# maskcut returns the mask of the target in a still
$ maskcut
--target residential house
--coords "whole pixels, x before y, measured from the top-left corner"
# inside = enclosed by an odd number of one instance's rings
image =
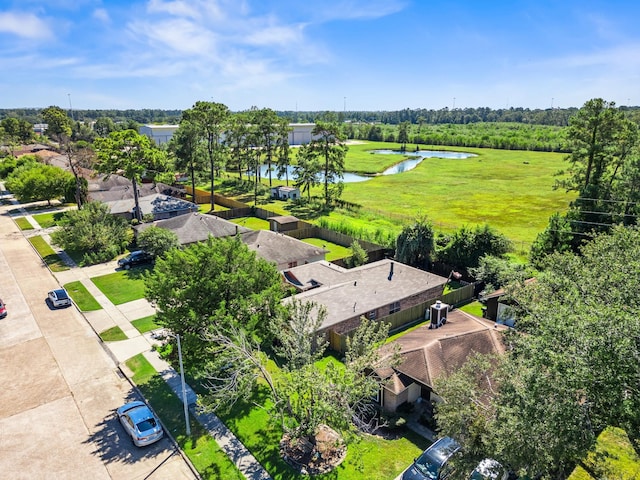
[[[434,391],[434,381],[443,375],[449,374],[459,369],[472,353],[489,354],[502,354],[506,350],[502,340],[503,332],[508,328],[474,316],[460,310],[453,310],[448,312],[446,323],[435,329],[426,324],[403,335],[381,349],[381,355],[383,359],[393,354],[395,348],[400,347],[400,362],[397,366],[379,368],[376,373],[382,381],[378,400],[385,410],[393,412],[400,405],[406,402],[412,403],[420,399],[437,401],[441,400]]]
[[[250,229],[236,224],[213,215],[202,214],[196,212],[188,214],[177,216],[176,217],[142,224],[135,226],[136,235],[142,231],[152,226],[162,228],[173,231],[177,236],[180,244],[184,246],[198,242],[206,241],[210,237],[221,238],[251,231]]]
[[[271,188],[271,197],[280,200],[295,200],[300,198],[300,193],[299,188],[290,186],[277,186]]]
[[[260,257],[275,264],[281,270],[304,264],[323,260],[328,250],[312,245],[282,234],[266,230],[252,230],[228,221],[216,216],[193,213],[191,214],[141,225],[134,227],[138,233],[152,225],[175,231],[182,246],[206,240],[211,236],[219,238],[235,235],[239,235],[241,240]]]
[[[152,215],[155,220],[165,219],[198,211],[198,205],[185,200],[166,195],[157,194],[143,196],[138,198],[138,204],[143,216]],[[123,198],[125,199],[104,202],[109,206],[111,215],[120,216],[129,220],[135,218],[135,202],[134,198]]]
[[[325,261],[303,265],[283,271],[284,280],[300,292],[293,297],[300,301],[310,301],[325,307],[328,315],[321,326],[321,331],[345,334],[357,328],[363,316],[373,320],[380,319],[438,298],[442,294],[448,279],[389,259],[384,259],[355,268],[346,269]]]
[[[250,249],[254,251],[263,258],[276,264],[279,271],[296,267],[299,265],[311,264],[323,261],[328,250],[315,246],[285,235],[284,234],[266,230],[255,230],[241,234],[241,239]]]

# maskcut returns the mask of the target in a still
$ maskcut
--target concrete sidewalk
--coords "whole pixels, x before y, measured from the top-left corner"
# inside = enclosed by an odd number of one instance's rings
[[[180,375],[152,349],[158,342],[152,332],[141,334],[130,322],[155,314],[156,310],[144,299],[138,300],[115,306],[97,287],[90,278],[115,272],[118,264],[113,262],[87,267],[78,267],[65,252],[52,246],[70,268],[61,272],[51,272],[61,285],[79,280],[103,308],[99,310],[81,313],[97,334],[118,325],[128,338],[126,340],[104,343],[114,359],[121,365],[121,370],[131,378],[131,373],[123,362],[141,353],[163,378],[175,394],[182,400],[182,387]],[[215,414],[198,412],[196,405],[197,396],[191,387],[186,384],[187,402],[191,415],[208,430],[220,447],[248,480],[271,480],[270,476],[255,458]],[[41,229],[33,217],[25,212],[25,216],[34,227],[35,232],[30,230],[30,235],[42,234],[43,238],[50,244],[49,230]]]

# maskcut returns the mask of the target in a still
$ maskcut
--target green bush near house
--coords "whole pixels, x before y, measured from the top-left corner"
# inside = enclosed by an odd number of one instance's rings
[[[99,310],[103,308],[80,281],[75,281],[65,284],[64,286],[78,308],[83,312]]]
[[[51,247],[41,236],[29,237],[29,241],[38,252],[41,257],[48,267],[54,272],[64,271],[70,269]]]
[[[14,219],[15,222],[19,229],[23,231],[27,230],[31,230],[34,229],[33,225],[28,221],[26,217],[19,217]]]
[[[132,324],[141,334],[160,328],[160,325],[155,323],[156,314],[138,319],[131,322]]]
[[[232,480],[244,480],[243,476],[215,441],[201,425],[192,418],[190,423],[191,429],[191,437],[186,437],[183,405],[180,400],[171,390],[141,353],[125,362],[128,368],[134,373],[133,380],[159,417],[166,429],[167,428],[203,478],[207,480],[227,479]]]
[[[143,277],[146,267],[119,271],[109,274],[91,278],[91,280],[100,290],[114,305],[118,305],[143,298],[145,289]]]
[[[120,341],[125,340],[128,338],[119,326],[114,326],[100,333],[99,335],[102,340],[106,342]]]

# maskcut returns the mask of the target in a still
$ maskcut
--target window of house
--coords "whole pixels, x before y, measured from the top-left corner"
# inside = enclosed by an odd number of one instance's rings
[[[368,312],[367,316],[369,320],[375,320],[377,317],[377,311],[375,310]]]
[[[297,266],[297,261],[293,261],[295,262],[289,262],[288,267],[288,268],[292,268]]]
[[[390,307],[389,313],[392,314],[397,312],[400,311],[400,302],[398,301],[391,304]]]

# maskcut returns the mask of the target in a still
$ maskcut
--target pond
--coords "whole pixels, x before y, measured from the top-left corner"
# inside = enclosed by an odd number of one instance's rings
[[[446,151],[421,150],[413,152],[394,150],[374,150],[370,153],[376,154],[391,155],[398,155],[411,156],[412,158],[402,161],[396,164],[382,172],[382,175],[391,175],[405,172],[413,169],[422,162],[424,158],[462,159],[477,156],[469,153]]]
[[[372,154],[397,155],[410,156],[410,158],[397,163],[383,171],[381,175],[394,175],[412,170],[426,158],[461,159],[475,157],[475,154],[459,152],[426,150],[413,151],[385,150],[375,150],[371,151]],[[350,172],[344,172],[343,179],[343,183],[353,183],[366,181],[376,177],[372,175],[361,175]],[[261,165],[261,177],[265,179],[268,178],[268,170],[267,165]],[[288,170],[289,179],[294,179],[294,169],[289,165]],[[277,178],[275,171],[275,167],[273,167],[272,178]]]

